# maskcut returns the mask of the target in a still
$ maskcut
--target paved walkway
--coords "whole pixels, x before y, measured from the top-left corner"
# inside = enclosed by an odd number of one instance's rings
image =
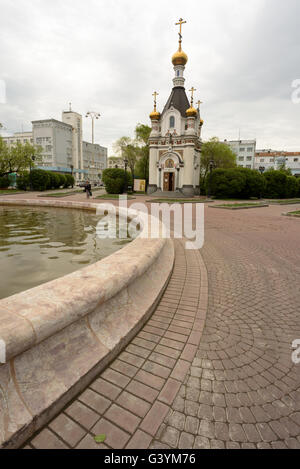
[[[300,221],[280,216],[283,211],[296,210],[298,206],[286,207],[273,206],[268,208],[234,212],[206,209],[206,241],[201,253],[185,251],[181,242],[176,241],[176,261],[173,275],[166,291],[152,318],[127,348],[95,382],[53,421],[28,443],[27,447],[42,448],[196,448],[300,448],[300,365],[293,365],[291,358],[293,341],[300,338],[300,251],[299,247]],[[105,444],[97,445],[92,437],[104,433],[107,437]]]

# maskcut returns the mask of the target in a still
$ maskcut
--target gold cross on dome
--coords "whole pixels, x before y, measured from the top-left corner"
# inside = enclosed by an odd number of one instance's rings
[[[200,100],[197,102],[198,108],[199,109],[200,109],[200,105],[204,103]]]
[[[179,34],[181,40],[182,37],[182,25],[188,23],[185,21],[181,18],[180,18],[178,23],[174,24],[177,25],[181,26],[180,27],[180,31]]]
[[[189,89],[190,93],[191,91],[191,107],[193,105],[194,93],[196,90],[193,86],[190,91]]]
[[[156,107],[157,103],[156,99],[159,94],[160,93],[158,93],[155,91],[152,96],[154,97],[154,107],[156,111]]]

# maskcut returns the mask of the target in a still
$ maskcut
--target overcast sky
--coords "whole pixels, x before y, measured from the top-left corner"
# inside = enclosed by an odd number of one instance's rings
[[[177,50],[178,30],[174,23],[182,16],[187,22],[183,30],[183,49],[190,57],[185,72],[187,91],[193,86],[197,89],[196,99],[203,101],[202,116],[205,121],[202,138],[237,139],[240,131],[241,138],[256,138],[258,148],[300,150],[300,105],[292,104],[292,81],[300,78],[300,0],[211,0],[205,2],[201,0],[84,0],[0,0],[0,79],[5,80],[7,92],[6,103],[0,103],[0,120],[10,132],[31,130],[31,120],[47,118],[61,119],[61,111],[68,108],[70,100],[74,111],[84,114],[89,110],[99,111],[102,117],[96,124],[96,142],[108,147],[111,156],[113,141],[124,135],[132,136],[137,122],[150,124],[149,115],[153,107],[152,94],[155,89],[159,92],[158,107],[161,112],[171,91],[174,72],[171,63],[171,56]],[[84,139],[91,140],[91,123],[84,118]]]

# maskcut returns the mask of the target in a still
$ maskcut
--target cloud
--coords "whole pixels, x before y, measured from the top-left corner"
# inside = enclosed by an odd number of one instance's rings
[[[183,17],[189,22],[184,27],[184,49],[190,58],[185,71],[187,91],[193,85],[197,90],[197,97],[204,101],[202,112],[205,120],[204,137],[237,138],[240,129],[243,138],[257,138],[259,147],[272,147],[286,149],[300,149],[298,126],[300,107],[291,103],[292,81],[300,76],[299,63],[300,35],[297,23],[300,12],[299,0],[251,0],[245,3],[238,0],[213,0],[206,2],[196,0],[167,2],[154,0],[150,3],[144,0],[85,0],[67,0],[63,1],[27,0],[20,8],[20,3],[1,0],[0,37],[0,54],[2,58],[0,78],[6,80],[7,102],[0,105],[0,121],[12,131],[31,129],[31,120],[51,117],[60,119],[62,110],[67,108],[71,100],[73,109],[84,114],[89,110],[99,111],[102,116],[96,127],[96,141],[110,148],[121,135],[132,135],[137,122],[149,123],[148,115],[152,108],[152,93],[155,88],[159,92],[158,103],[161,111],[171,91],[173,74],[171,58],[177,47],[177,30],[174,24],[179,17]],[[84,120],[84,138],[89,140],[91,136],[90,122]]]

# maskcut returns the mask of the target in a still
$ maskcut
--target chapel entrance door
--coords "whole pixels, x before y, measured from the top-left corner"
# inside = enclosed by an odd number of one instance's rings
[[[165,172],[164,175],[164,189],[163,187],[164,192],[173,192],[175,189],[175,174],[172,172]]]

